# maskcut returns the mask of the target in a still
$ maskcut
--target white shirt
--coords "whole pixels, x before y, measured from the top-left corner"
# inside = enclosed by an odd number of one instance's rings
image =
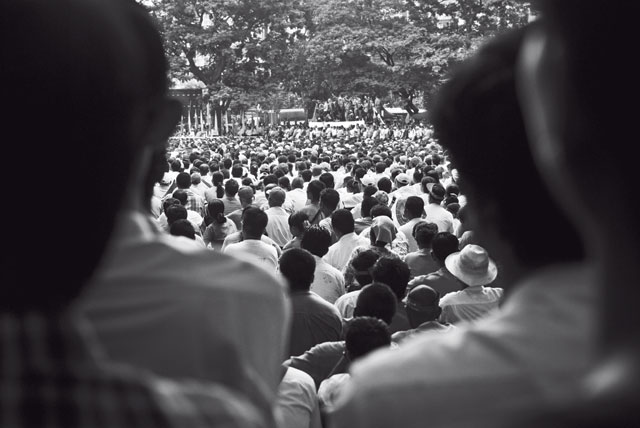
[[[378,351],[351,365],[351,386],[345,393],[344,400],[332,419],[336,428],[357,427],[378,428],[394,426],[406,428],[429,426],[435,428],[517,426],[518,417],[526,419],[548,403],[557,403],[575,396],[576,389],[596,357],[597,288],[593,282],[594,274],[587,268],[575,264],[543,270],[524,280],[514,289],[498,315],[444,334],[426,332],[403,342],[396,351]]]
[[[315,255],[313,255],[316,262],[316,267],[314,273],[314,280],[309,289],[332,304],[341,296],[345,293],[345,282],[341,271],[330,265],[319,257]]]
[[[306,191],[302,189],[297,188],[287,192],[287,197],[292,201],[293,205],[294,212],[297,212],[305,206],[307,202],[307,195]]]
[[[498,311],[499,305],[503,295],[503,289],[495,287],[473,286],[459,291],[448,293],[441,299],[439,305],[442,309],[442,313],[440,317],[441,322],[456,324],[465,321],[474,321],[489,316],[494,312]]]
[[[268,236],[281,247],[291,240],[293,236],[290,231],[288,222],[289,214],[281,207],[271,207],[265,211],[268,217],[268,223],[265,230]]]
[[[342,318],[347,319],[353,317],[353,313],[357,302],[357,299],[359,295],[361,290],[354,290],[356,291],[349,292],[343,295],[334,302],[334,305],[338,310],[342,317]]]
[[[414,226],[418,223],[425,220],[421,218],[414,218],[408,222],[398,228],[406,236],[409,247],[408,252],[414,252],[418,250],[418,246],[416,241],[412,234]]]
[[[278,389],[276,404],[274,411],[276,421],[278,428],[322,428],[321,423],[319,405],[314,381],[312,377],[303,371],[292,367],[288,367]]]
[[[273,246],[256,239],[245,239],[243,241],[226,246],[223,251],[226,254],[237,258],[244,261],[252,263],[271,273],[275,274],[278,266],[278,256],[277,252]]]
[[[129,212],[122,215],[112,242],[94,279],[86,289],[78,305],[92,324],[102,345],[110,358],[150,370],[161,375],[174,378],[191,378],[222,383],[248,394],[255,393],[256,386],[247,387],[246,373],[254,384],[258,382],[273,395],[280,380],[280,366],[284,355],[291,314],[283,281],[235,258],[183,243],[189,239],[168,236],[154,231],[148,218],[140,213]],[[241,309],[252,316],[241,316],[237,308]]]
[[[341,271],[348,261],[354,249],[359,246],[363,245],[367,245],[368,242],[364,239],[352,232],[342,236],[336,243],[330,246],[327,254],[322,258],[328,263],[335,268]]]
[[[453,217],[452,213],[447,210],[443,207],[437,204],[433,203],[426,203],[425,207],[424,209],[426,213],[426,221],[428,222],[435,223],[438,227],[438,232],[447,232],[452,233],[454,232],[453,221]]]

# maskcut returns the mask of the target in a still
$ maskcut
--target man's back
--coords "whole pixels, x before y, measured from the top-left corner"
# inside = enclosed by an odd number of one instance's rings
[[[351,367],[353,386],[345,403],[335,416],[335,427],[421,427],[429,420],[429,427],[492,427],[512,418],[535,414],[541,404],[574,396],[578,380],[594,359],[596,290],[592,283],[592,272],[576,266],[544,270],[517,285],[498,316],[441,335],[436,333],[425,333],[401,345],[397,351],[378,352]]]
[[[319,296],[312,292],[296,292],[291,294],[291,301],[293,310],[289,354],[291,356],[300,355],[312,347],[323,342],[334,341],[340,340],[342,328],[342,318],[335,307]]]
[[[453,215],[447,210],[443,207],[438,204],[432,203],[426,203],[425,199],[425,203],[426,221],[434,223],[438,226],[438,232],[446,232],[453,233]]]
[[[243,390],[243,371],[273,392],[278,384],[278,367],[283,357],[289,314],[286,304],[283,285],[272,276],[236,259],[206,250],[189,249],[178,246],[178,240],[152,233],[146,225],[144,216],[139,215],[126,217],[119,235],[95,279],[84,295],[81,307],[93,325],[108,355],[117,361],[124,361],[168,377],[213,380]],[[240,318],[238,308],[252,315]]]
[[[497,311],[503,295],[503,288],[491,287],[476,286],[466,288],[460,291],[450,293],[444,296],[440,301],[440,307],[442,308],[441,321],[454,324],[466,321],[474,321],[487,316]]]
[[[2,412],[0,425],[9,427],[34,426],[69,428],[78,427],[133,427],[176,428],[201,427],[205,421],[213,426],[255,427],[264,425],[253,407],[241,396],[233,393],[218,385],[176,382],[156,377],[146,371],[102,359],[92,345],[96,343],[86,323],[72,317],[50,317],[33,314],[24,316],[0,315],[0,326],[3,332],[3,350],[14,350],[5,361],[0,378]],[[69,359],[60,360],[60,354]]]

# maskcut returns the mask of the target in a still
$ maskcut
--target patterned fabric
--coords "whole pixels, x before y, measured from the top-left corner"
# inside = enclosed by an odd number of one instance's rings
[[[2,364],[0,374],[0,426],[12,428],[29,427],[71,428],[76,427],[139,427],[255,427],[264,426],[255,410],[241,398],[218,386],[210,385],[206,387],[193,384],[188,385],[160,379],[129,368],[101,361],[92,340],[73,317],[68,314],[61,316],[46,316],[33,313],[25,315],[4,314],[0,316],[0,333]]]

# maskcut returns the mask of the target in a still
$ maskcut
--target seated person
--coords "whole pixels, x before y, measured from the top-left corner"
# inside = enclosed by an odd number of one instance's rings
[[[438,228],[436,224],[423,221],[414,226],[412,233],[419,249],[406,255],[404,260],[409,267],[411,274],[411,279],[422,275],[426,275],[437,271],[440,267],[431,254],[431,248],[433,239],[438,232]]]
[[[430,274],[418,276],[411,280],[408,285],[410,289],[418,285],[423,284],[428,285],[438,292],[442,296],[452,292],[461,290],[466,286],[460,281],[449,271],[445,265],[445,260],[449,255],[458,251],[459,241],[454,235],[448,232],[439,232],[433,237],[431,254],[434,260],[440,268],[434,272]]]
[[[488,287],[496,278],[498,273],[496,265],[489,257],[486,251],[480,246],[469,244],[459,252],[449,255],[445,261],[446,268],[460,281],[467,286],[462,290],[449,293],[441,299],[440,304],[442,311],[440,318],[442,322],[455,324],[466,321],[474,321],[489,315],[497,310],[502,299],[504,289],[496,287]]]
[[[312,347],[320,343],[340,340],[342,331],[342,318],[334,306],[310,290],[311,285],[313,281],[316,264],[314,257],[308,251],[298,248],[294,248],[284,252],[279,262],[280,272],[288,280],[290,299],[293,310],[289,349],[289,356],[300,355]]]
[[[293,356],[285,361],[285,365],[299,369],[311,375],[317,387],[322,381],[333,374],[348,372],[350,361],[344,354],[346,344],[342,341],[326,342],[315,346],[301,355]],[[354,311],[354,319],[361,316],[375,317],[389,325],[395,313],[396,307],[396,299],[390,288],[384,284],[373,283],[364,287],[358,297],[356,307]]]
[[[392,335],[392,342],[399,343],[419,333],[426,331],[434,331],[445,332],[455,328],[453,325],[441,323],[439,320],[442,310],[439,305],[440,299],[439,293],[428,286],[424,285],[419,285],[411,290],[407,295],[405,303],[405,308],[411,329],[397,332]]]
[[[267,244],[261,240],[268,222],[268,215],[258,207],[249,206],[243,211],[242,222],[242,231],[243,241],[226,246],[223,251],[224,253],[235,257],[241,260],[248,261],[272,273],[276,273],[278,262],[278,253],[272,245]]]
[[[387,324],[377,318],[364,316],[355,318],[349,323],[345,333],[345,358],[352,362],[357,360],[377,349],[391,346],[391,337]],[[335,373],[323,381],[318,390],[318,397],[320,405],[320,409],[325,419],[329,418],[335,404],[339,399],[341,393],[348,383],[350,375],[347,373]]]

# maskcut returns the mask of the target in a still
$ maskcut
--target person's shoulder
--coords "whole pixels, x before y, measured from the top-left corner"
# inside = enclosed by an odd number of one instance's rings
[[[130,400],[129,405],[136,404],[128,410],[136,413],[139,421],[148,418],[153,420],[155,426],[178,426],[188,428],[201,427],[205,423],[217,426],[256,428],[266,426],[257,409],[243,397],[220,385],[206,385],[196,381],[182,381],[166,379],[144,370],[135,369],[124,364],[110,362],[104,365],[97,374],[103,384],[109,384],[115,386],[120,400]],[[106,399],[105,404],[115,405],[116,401],[110,402]]]
[[[246,399],[219,385],[205,385],[191,381],[187,382],[179,382],[163,379],[156,379],[153,385],[155,398],[166,417],[170,422],[169,426],[198,427],[209,424],[217,426],[232,427],[266,427],[265,422],[255,407],[249,403]]]

